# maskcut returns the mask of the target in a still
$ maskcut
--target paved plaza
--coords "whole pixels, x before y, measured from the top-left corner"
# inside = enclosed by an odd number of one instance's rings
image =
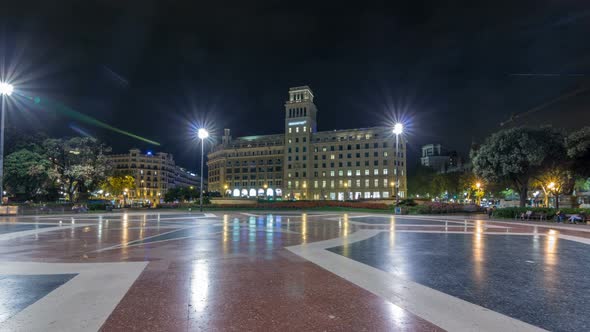
[[[0,222],[0,331],[416,331],[590,331],[590,228],[579,226],[524,224],[454,216],[396,216],[381,214],[351,213],[246,212],[208,213],[123,213],[64,216],[3,217]]]

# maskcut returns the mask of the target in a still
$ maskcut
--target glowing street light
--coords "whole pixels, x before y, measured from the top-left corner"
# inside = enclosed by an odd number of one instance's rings
[[[209,133],[206,129],[202,128],[200,128],[197,133],[198,137],[201,141],[201,155],[200,186],[200,210],[202,213],[203,209],[203,179],[204,157],[204,140],[208,138],[209,137]]]
[[[5,103],[6,105],[5,97],[11,96],[14,90],[13,85],[5,82],[0,82],[0,95],[1,101],[0,129],[0,204],[3,204],[3,197],[4,193],[3,188],[3,174],[4,152],[4,138],[5,116]]]
[[[478,182],[475,184],[477,191],[476,197],[478,206],[481,202],[481,199],[480,194],[482,193],[480,193],[482,186],[481,182]]]
[[[399,150],[399,137],[403,132],[403,124],[398,122],[394,125],[393,130],[394,135],[395,133],[396,141],[396,151],[395,149],[396,156],[394,160],[395,166],[395,171],[396,181],[395,179],[396,184],[395,188],[396,204],[400,203],[399,202],[399,171],[398,166],[399,162],[398,158],[400,157]]]
[[[10,96],[12,93],[14,89],[14,88],[11,84],[2,82],[0,82],[0,95],[5,95]]]
[[[403,124],[399,123],[396,123],[393,128],[393,132],[395,135],[399,135],[403,133]]]

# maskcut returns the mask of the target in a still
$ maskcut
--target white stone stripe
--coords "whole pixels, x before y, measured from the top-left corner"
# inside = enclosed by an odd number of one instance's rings
[[[79,331],[98,331],[146,266],[147,262],[103,263],[28,263],[2,262],[0,266],[0,274],[23,274],[30,275],[79,273],[74,278],[18,313],[0,325],[0,331],[56,332]]]
[[[448,331],[544,331],[539,328],[521,321],[501,314],[430,288],[408,280],[403,279],[395,275],[369,266],[324,249],[360,241],[376,235],[382,231],[376,230],[360,230],[350,236],[302,245],[286,247],[292,252],[347,280],[428,321]]]
[[[90,224],[68,224],[63,225],[57,224],[50,224],[56,227],[48,227],[40,228],[29,230],[13,232],[8,233],[0,234],[0,241],[10,240],[22,237],[31,235],[35,235],[48,232],[60,230],[72,230],[79,227],[94,226]]]

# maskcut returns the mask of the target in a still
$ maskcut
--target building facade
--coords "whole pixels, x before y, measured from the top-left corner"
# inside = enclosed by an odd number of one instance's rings
[[[164,195],[169,189],[177,187],[186,187],[193,186],[198,188],[200,181],[198,175],[176,165],[172,154],[160,152],[156,153],[149,152],[143,153],[138,149],[131,149],[127,154],[115,154],[108,156],[115,170],[131,174],[135,179],[135,188],[127,191],[125,195],[129,203],[154,204],[159,204]]]
[[[464,162],[460,155],[455,151],[448,151],[440,144],[429,144],[421,146],[422,153],[420,161],[422,166],[429,167],[438,172],[441,173],[460,172],[464,170]]]
[[[289,88],[289,97],[285,104],[285,111],[284,133],[275,135],[249,136],[232,139],[229,129],[225,129],[221,143],[214,147],[208,155],[208,176],[209,190],[216,191],[235,197],[261,197],[278,196],[287,199],[322,200],[378,199],[395,197],[397,191],[400,198],[406,197],[406,143],[402,136],[398,139],[396,150],[396,138],[390,127],[377,127],[327,131],[317,131],[317,108],[314,102],[314,94],[308,86]]]

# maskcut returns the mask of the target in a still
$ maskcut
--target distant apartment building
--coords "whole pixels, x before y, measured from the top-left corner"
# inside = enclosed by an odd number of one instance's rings
[[[394,197],[398,191],[399,197],[406,197],[406,144],[404,138],[400,139],[397,149],[395,137],[390,127],[376,127],[326,131],[317,131],[317,108],[314,102],[314,94],[308,86],[289,88],[288,99],[285,103],[284,113],[285,117],[284,132],[280,134],[249,136],[232,138],[229,129],[225,129],[221,142],[208,153],[208,182],[210,191],[218,191],[230,196],[241,197],[279,196],[289,199],[321,200],[377,199]]]
[[[459,154],[455,151],[448,151],[440,144],[429,144],[421,146],[422,153],[420,161],[422,166],[428,167],[440,173],[444,173],[462,171],[464,165],[463,160]]]
[[[111,162],[116,170],[127,172],[135,178],[135,189],[127,191],[127,199],[131,202],[158,204],[169,189],[177,187],[187,187],[192,186],[197,187],[200,185],[199,176],[196,174],[176,165],[172,154],[160,152],[154,153],[148,151],[143,153],[138,149],[130,149],[128,153],[124,154],[114,154],[109,156]]]

